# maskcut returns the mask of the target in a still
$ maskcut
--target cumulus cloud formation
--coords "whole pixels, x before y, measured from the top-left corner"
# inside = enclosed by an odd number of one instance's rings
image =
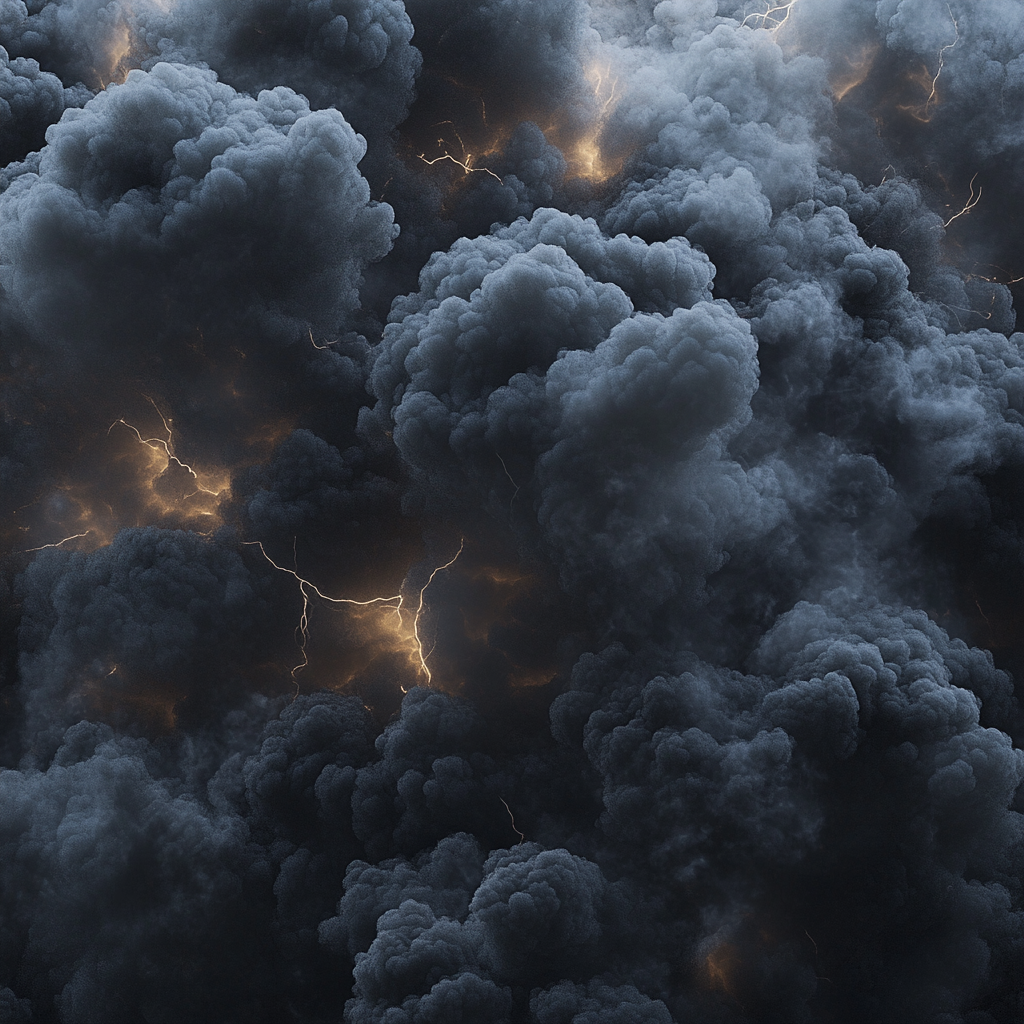
[[[1021,12],[1003,0],[792,0],[543,0],[0,1],[0,1016],[5,1021],[345,1021],[349,1024],[682,1024],[686,1021],[1016,1021],[1024,1017],[1024,727],[1019,702],[1024,660],[1024,335],[1014,332],[1021,282]]]

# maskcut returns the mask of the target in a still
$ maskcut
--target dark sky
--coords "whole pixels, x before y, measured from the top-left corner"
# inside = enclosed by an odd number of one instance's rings
[[[345,0],[0,0],[0,1019],[5,1023],[740,1024],[744,1022],[1015,1022],[1024,1020],[1024,718],[1024,335],[1013,332],[1024,289],[1024,5],[1004,0]]]

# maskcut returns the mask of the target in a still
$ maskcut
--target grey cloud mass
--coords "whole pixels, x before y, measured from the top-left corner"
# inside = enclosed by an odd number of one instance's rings
[[[0,0],[0,1017],[5,1023],[343,1021],[349,1024],[722,1024],[757,1021],[1006,1024],[1024,1019],[1024,641],[1024,334],[1014,332],[1022,287],[1024,20],[1010,0],[229,0]]]

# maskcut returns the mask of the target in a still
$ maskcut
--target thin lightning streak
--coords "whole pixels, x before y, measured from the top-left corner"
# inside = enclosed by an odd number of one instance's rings
[[[947,3],[947,9],[954,27],[955,35],[953,42],[940,48],[938,56],[938,67],[935,75],[932,80],[930,93],[925,103],[924,107],[925,115],[924,120],[928,120],[928,113],[930,105],[937,95],[937,83],[944,67],[945,53],[955,47],[959,41],[959,28],[956,19],[952,14],[951,9]]]
[[[509,472],[503,458],[497,453],[495,453],[502,466],[504,473],[514,488],[514,492],[510,500],[509,507],[510,513],[515,499],[520,491],[520,487],[516,482]]]
[[[309,665],[306,647],[309,636],[309,614],[310,592],[325,601],[335,604],[344,604],[357,607],[383,606],[393,604],[399,625],[403,625],[402,612],[405,597],[400,593],[395,595],[371,598],[366,600],[334,597],[326,594],[310,581],[300,576],[296,570],[278,564],[267,554],[261,540],[242,542],[248,546],[257,546],[265,559],[272,567],[295,578],[303,598],[303,607],[299,623],[296,628],[297,640],[303,660],[291,670],[291,676],[296,685],[296,697],[298,693],[297,673]],[[419,593],[419,600],[413,621],[413,636],[422,671],[426,675],[428,686],[433,678],[426,660],[430,652],[424,653],[419,631],[419,623],[425,606],[425,593],[438,573],[450,567],[458,559],[464,548],[464,538],[456,554],[446,563],[435,568]]]
[[[297,571],[278,564],[266,553],[261,541],[242,542],[250,546],[258,546],[263,556],[271,566],[294,577],[298,582],[303,601],[303,606],[296,632],[296,640],[303,660],[290,669],[290,674],[295,686],[295,693],[293,700],[299,695],[298,673],[308,666],[307,644],[309,637],[309,624],[310,590],[326,602],[365,607],[376,604],[385,604],[396,601],[395,610],[401,620],[402,595],[358,601],[353,599],[332,597],[323,593],[314,584],[300,576]],[[293,558],[295,554],[295,545],[293,541]]]
[[[510,817],[513,829],[519,837],[519,846],[525,841],[525,835],[520,831],[516,825],[513,813],[504,798],[499,797]]]
[[[956,308],[943,303],[939,303],[942,307],[949,309],[957,323],[960,330],[962,333],[964,330],[963,322],[958,315]]]
[[[1017,285],[1024,281],[1024,273],[1017,277],[1011,276],[1009,281],[1000,281],[996,278],[986,278],[985,274],[977,273],[969,273],[968,280],[982,281],[986,282],[990,285]],[[995,269],[1000,270],[1010,276],[1010,270],[1002,270],[1001,266],[996,266]],[[990,266],[995,266],[993,262]]]
[[[300,686],[298,678],[298,673],[308,666],[307,644],[309,635],[308,621],[309,601],[309,596],[304,582],[300,582],[299,588],[303,599],[303,607],[296,633],[298,634],[297,641],[303,661],[291,668],[290,672],[295,688],[293,700],[297,699],[300,691]]]
[[[957,314],[957,311],[969,313],[979,316],[984,320],[991,320],[993,315],[992,308],[994,306],[995,296],[993,295],[990,305],[989,311],[983,311],[972,308],[956,306],[941,302],[937,304],[950,311],[963,331],[963,322]]]
[[[974,184],[979,172],[976,172],[970,182],[970,194],[967,202],[961,210],[944,222],[943,227],[946,228],[954,221],[970,212],[977,204],[980,200],[982,193],[982,186],[979,186],[976,196],[974,189]]]
[[[485,173],[491,176],[500,183],[503,183],[503,179],[489,168],[483,167],[473,167],[470,163],[459,160],[447,152],[442,155],[431,159],[427,159],[424,154],[419,154],[418,158],[426,164],[431,166],[441,161],[448,160],[452,162],[464,170],[465,174],[474,173]]]
[[[610,66],[604,72],[599,68],[595,67],[594,72],[594,93],[595,97],[600,98],[604,84],[604,77],[606,73],[610,73]],[[602,117],[607,116],[610,107],[616,97],[618,84],[618,77],[612,79],[610,91],[602,106]]]
[[[314,339],[312,330],[308,327],[309,340],[314,348],[321,351],[330,349],[333,345],[337,344],[337,341],[328,342],[327,344],[321,345],[317,344]]]
[[[442,138],[438,138],[437,143],[439,147],[445,147],[444,155],[431,159],[427,159],[424,154],[419,154],[419,159],[428,165],[432,165],[445,159],[449,160],[463,169],[466,174],[473,172],[479,173],[481,172],[489,174],[501,183],[504,183],[502,178],[486,167],[476,167],[472,165],[473,155],[468,153],[464,142],[454,123],[450,119],[436,123],[433,127],[444,125],[450,125],[464,156],[465,160],[460,160],[449,153]],[[483,119],[486,121],[486,114]]]
[[[815,956],[815,960],[817,961],[819,952],[817,943],[810,934],[808,930],[805,929],[805,934],[812,944],[814,948]],[[816,975],[817,980],[825,981],[831,984],[831,979],[823,976]]]
[[[760,28],[766,28],[769,19],[784,11],[785,15],[773,24],[770,30],[773,34],[777,33],[789,19],[793,8],[800,0],[789,0],[789,3],[773,6],[769,5],[768,9],[762,13],[753,13],[746,16],[741,23],[741,27],[746,26],[751,19],[761,18]]]
[[[309,635],[308,621],[309,599],[305,583],[300,582],[299,588],[303,598],[303,607],[296,633],[296,638],[302,657],[302,662],[292,668],[290,673],[295,685],[295,692],[293,696],[293,701],[298,697],[300,690],[297,673],[308,666],[307,644]],[[297,565],[297,538],[293,538],[293,564]]]
[[[51,543],[28,549],[24,549],[22,553],[28,553],[37,552],[45,549],[54,548],[58,548],[71,541],[77,539],[87,536],[93,531],[88,530],[83,533],[69,536],[57,542]]]
[[[295,570],[277,564],[266,552],[260,540],[243,542],[247,546],[257,546],[268,563],[276,569],[293,576],[299,583],[309,587],[319,598],[332,603],[365,607],[377,604],[386,604],[392,602],[397,602],[395,610],[399,611],[403,599],[401,595],[373,598],[363,601],[347,598],[336,598],[325,594],[311,582],[298,575]]]
[[[443,125],[449,125],[452,127],[452,131],[458,141],[463,153],[467,153],[465,144],[453,121],[449,120],[444,120],[436,123],[431,127],[439,127]],[[443,140],[439,138],[438,143],[439,146],[443,144]]]
[[[216,496],[218,492],[207,489],[200,483],[198,475],[193,467],[180,460],[173,452],[173,432],[170,425],[154,401],[148,396],[144,395],[157,412],[168,435],[166,440],[158,438],[144,438],[138,428],[121,418],[112,423],[107,432],[108,436],[116,425],[121,424],[133,432],[141,443],[155,450],[159,447],[163,449],[168,458],[190,474],[196,482],[197,491]]]
[[[428,686],[433,678],[426,661],[419,633],[419,622],[423,610],[425,593],[433,580],[438,573],[450,567],[460,556],[464,548],[464,537],[456,553],[447,563],[434,569],[423,588],[420,590],[418,607],[415,615],[413,632],[423,672],[426,674]]]
[[[988,283],[1010,285],[1024,281],[1024,275],[1014,276],[1003,268],[993,264],[989,264],[995,269],[999,270],[1009,278],[1007,281],[1001,281],[996,278],[973,273],[968,276],[968,280],[973,279],[984,281]]]

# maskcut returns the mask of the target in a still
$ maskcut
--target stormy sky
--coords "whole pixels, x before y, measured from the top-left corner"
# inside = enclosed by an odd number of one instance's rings
[[[739,1024],[743,1022],[1014,1022],[1024,1018],[1024,334],[1013,333],[1024,282],[1024,6],[1013,0],[114,0],[0,0],[0,1020],[13,1023],[339,1022],[362,1024]]]

